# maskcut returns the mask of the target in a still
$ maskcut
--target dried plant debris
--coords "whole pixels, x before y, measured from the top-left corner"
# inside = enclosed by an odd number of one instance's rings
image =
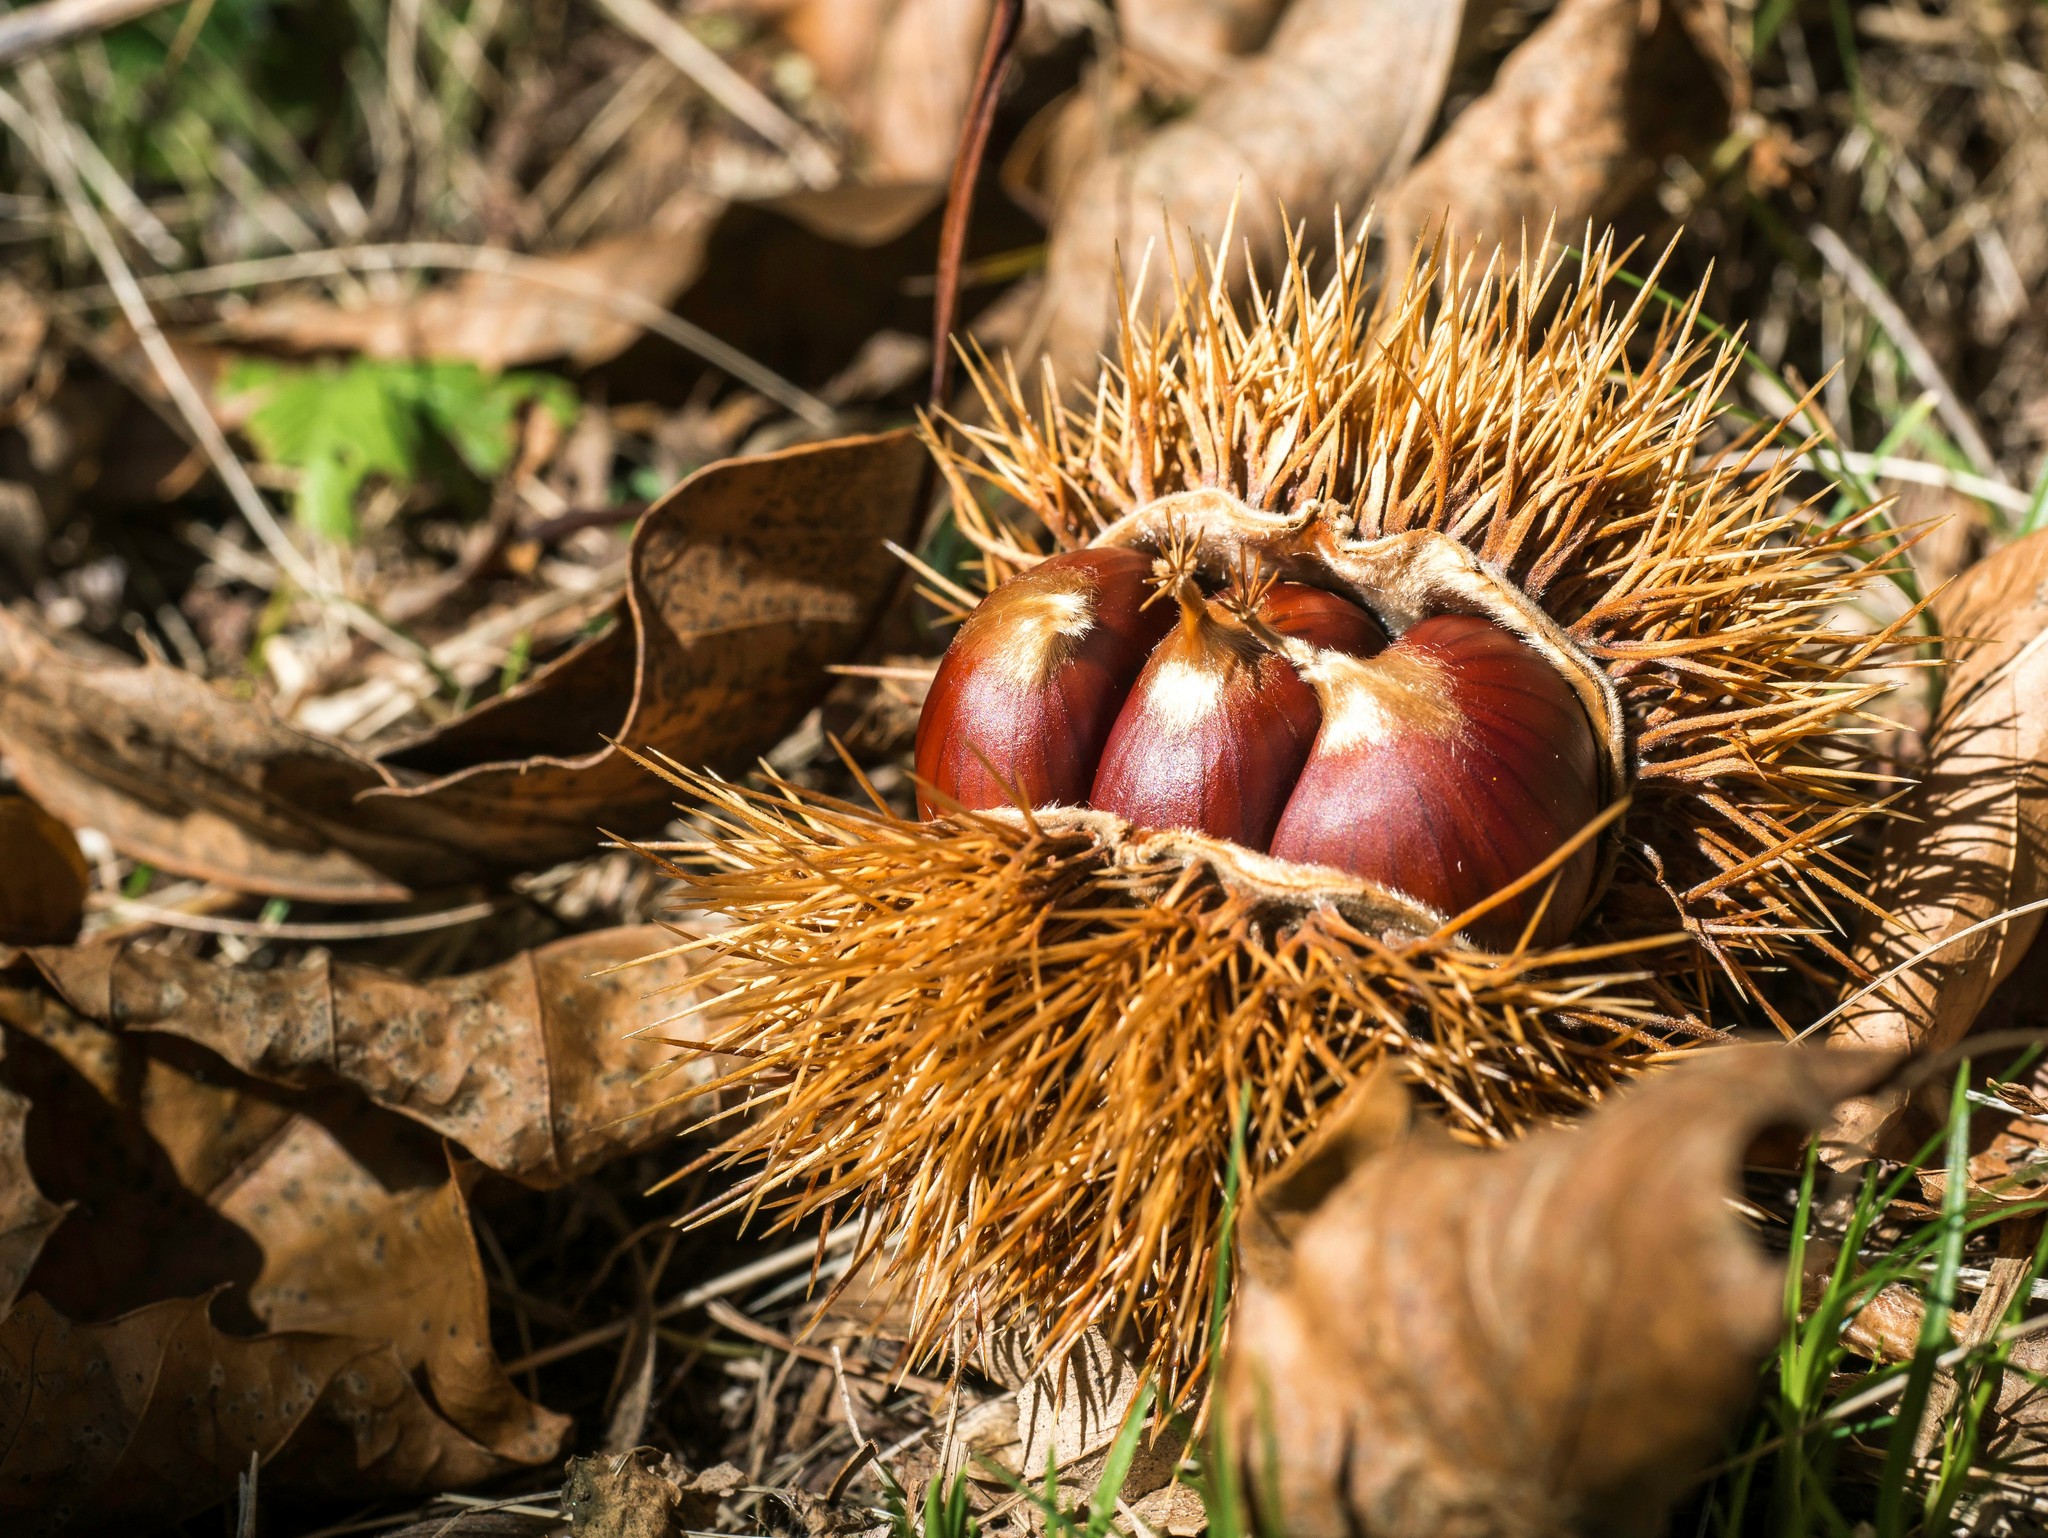
[[[715,1530],[720,1499],[734,1495],[749,1482],[744,1472],[726,1463],[694,1474],[671,1455],[644,1446],[625,1453],[570,1458],[561,1503],[573,1538],[677,1538],[685,1531]]]
[[[12,1230],[9,1247],[23,1251],[42,1230],[18,1303],[0,1324],[0,1502],[27,1531],[93,1530],[171,1520],[219,1502],[256,1453],[274,1489],[360,1493],[450,1487],[552,1460],[568,1423],[527,1400],[508,1379],[490,1347],[485,1279],[471,1232],[463,1171],[452,1172],[432,1137],[351,1097],[289,1096],[244,1078],[218,1059],[167,1036],[107,1032],[38,989],[0,985],[1,1078],[26,1111],[25,1162],[31,1186],[81,1210],[52,1223],[48,1208]]]
[[[382,359],[469,360],[490,371],[563,357],[584,368],[616,356],[642,334],[648,314],[666,311],[701,272],[706,248],[724,201],[686,189],[670,198],[644,228],[591,242],[577,249],[467,273],[455,282],[405,298],[342,306],[307,296],[285,295],[234,311],[220,329],[236,340],[313,352],[338,349]]]
[[[1738,70],[1720,0],[1680,0],[1650,8],[1634,0],[1565,0],[1507,57],[1489,91],[1458,116],[1424,158],[1386,192],[1381,204],[1391,245],[1402,250],[1441,218],[1482,243],[1514,244],[1554,223],[1566,236],[1609,220],[1654,182],[1667,157],[1699,153],[1725,133],[1733,100],[1746,94],[1730,69]]]
[[[14,1304],[46,1240],[66,1214],[66,1206],[49,1200],[36,1184],[28,1161],[26,1141],[30,1101],[14,1090],[0,1087],[0,1315]]]
[[[256,972],[110,943],[32,952],[34,963],[72,1010],[115,1031],[168,1033],[204,1046],[244,1073],[295,1089],[342,1083],[449,1138],[492,1169],[534,1186],[557,1186],[626,1153],[665,1143],[691,1112],[686,1100],[648,1112],[642,1080],[668,1053],[659,1041],[638,1036],[673,1013],[687,984],[680,961],[616,971],[669,941],[669,932],[639,925],[566,938],[480,972],[422,982],[317,955],[297,965]]]
[[[401,901],[419,888],[586,855],[601,826],[626,835],[651,833],[668,816],[662,787],[607,742],[653,745],[693,762],[741,766],[782,738],[832,683],[824,668],[859,648],[895,587],[899,568],[881,543],[909,528],[921,452],[906,432],[811,445],[710,467],[682,484],[640,522],[612,625],[508,693],[375,760],[236,699],[167,664],[93,663],[70,658],[15,617],[0,611],[0,740],[13,773],[62,820],[103,830],[119,850],[162,869],[254,892],[334,902]]]
[[[1136,272],[1148,244],[1192,230],[1195,244],[1225,245],[1225,218],[1236,209],[1231,241],[1248,243],[1258,270],[1271,270],[1287,253],[1283,207],[1322,223],[1332,207],[1357,208],[1417,153],[1437,112],[1466,11],[1463,0],[1293,0],[1263,49],[1224,76],[1187,112],[1137,144],[1090,167],[1057,214],[1048,248],[1046,281],[1032,333],[1062,378],[1078,385],[1092,375],[1097,358],[1118,336],[1118,268]]]
[[[1370,1080],[1286,1172],[1254,1189],[1243,1230],[1243,1283],[1230,1334],[1225,1414],[1254,1507],[1289,1534],[1496,1538],[1659,1533],[1666,1503],[1719,1442],[1755,1388],[1757,1362],[1781,1330],[1784,1279],[1756,1248],[1729,1204],[1744,1148],[1774,1124],[1809,1129],[1882,1070],[1882,1057],[1761,1047],[1713,1051],[1621,1093],[1582,1123],[1488,1153],[1459,1147],[1414,1113],[1393,1079]]]
[[[1950,666],[1921,781],[1900,803],[1878,864],[1873,898],[1896,917],[1897,925],[1873,932],[1856,954],[1868,977],[1905,968],[1873,991],[1859,990],[1827,1038],[1834,1045],[1895,1050],[1941,1051],[1966,1036],[2002,980],[2017,968],[2043,925],[2040,910],[2002,917],[2048,895],[2048,670],[2048,532],[2007,545],[1964,573],[1937,604]],[[1832,1136],[1845,1159],[1870,1148],[1899,1153],[1901,1100],[1893,1097],[1849,1105]]]
[[[0,796],[0,945],[22,945],[69,941],[78,931],[92,874],[71,830],[24,796]]]

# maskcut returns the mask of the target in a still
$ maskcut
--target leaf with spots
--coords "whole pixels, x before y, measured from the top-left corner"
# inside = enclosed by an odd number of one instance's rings
[[[0,755],[21,785],[68,825],[101,829],[119,851],[166,871],[256,892],[321,902],[396,902],[429,888],[585,857],[607,831],[648,837],[673,815],[669,788],[620,748],[655,749],[687,764],[742,771],[795,727],[834,682],[825,668],[856,653],[875,626],[903,574],[884,541],[914,539],[923,451],[909,431],[891,431],[719,462],[684,480],[640,520],[609,626],[547,664],[516,688],[375,759],[161,662],[78,658],[0,607]]]
[[[268,1491],[364,1494],[451,1488],[553,1461],[568,1424],[517,1391],[490,1347],[487,1287],[469,1223],[466,1162],[453,1172],[439,1138],[338,1083],[297,1090],[253,1080],[197,1045],[163,1032],[111,1030],[80,1016],[18,967],[0,980],[0,1108],[26,1106],[15,1176],[45,1195],[41,1234],[17,1227],[26,1295],[0,1323],[0,1531],[31,1533],[137,1531],[195,1513],[230,1497],[253,1452]]]

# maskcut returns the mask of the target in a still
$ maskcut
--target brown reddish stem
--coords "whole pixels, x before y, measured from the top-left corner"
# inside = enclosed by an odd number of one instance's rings
[[[966,240],[973,208],[975,191],[993,125],[1001,83],[1014,48],[1021,21],[1023,0],[996,0],[954,158],[943,215],[936,268],[933,329],[933,354],[928,397],[934,432],[945,432],[940,415],[950,394],[953,364],[950,341],[957,311]],[[919,543],[936,485],[937,461],[928,455],[921,471],[904,543],[913,548]]]
[[[1023,0],[996,0],[952,167],[941,230],[936,276],[933,359],[928,402],[935,413],[944,407],[950,391],[953,354],[949,343],[957,311],[966,240],[980,171],[993,126],[1001,82],[1013,50],[1021,22]]]

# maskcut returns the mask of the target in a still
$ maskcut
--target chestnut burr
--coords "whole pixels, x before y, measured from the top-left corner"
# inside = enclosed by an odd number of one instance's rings
[[[1090,805],[1116,814],[1141,829],[1189,829],[1263,852],[1316,732],[1320,711],[1314,691],[1287,660],[1202,596],[1191,579],[1183,579],[1175,588],[1182,621],[1153,654],[1133,686],[1112,730],[1090,793]]]
[[[1325,656],[1311,672],[1324,709],[1321,728],[1276,828],[1270,849],[1283,859],[1335,867],[1454,916],[1538,866],[1599,810],[1599,754],[1590,723],[1572,687],[1543,655],[1491,619],[1451,613],[1419,621],[1378,657],[1363,661]],[[1560,942],[1579,919],[1594,875],[1595,851],[1589,843],[1564,862],[1532,940],[1538,945]],[[1544,897],[1546,880],[1486,913],[1469,927],[1471,939],[1494,948],[1512,946]]]
[[[1018,797],[1032,807],[1083,804],[1112,726],[1148,655],[1173,623],[1172,605],[1152,600],[1152,556],[1136,549],[1105,547],[1057,554],[996,589],[972,612],[940,663],[920,716],[915,769],[923,785],[973,811],[1009,805]],[[938,810],[920,788],[920,814],[930,817]]]

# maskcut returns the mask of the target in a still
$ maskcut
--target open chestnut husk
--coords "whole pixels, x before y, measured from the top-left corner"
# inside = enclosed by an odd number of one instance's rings
[[[985,591],[938,666],[919,734],[920,805],[841,800],[779,781],[743,787],[693,769],[675,772],[709,838],[702,860],[677,864],[679,908],[716,915],[694,982],[716,1007],[689,1050],[726,1052],[751,1116],[718,1123],[718,1155],[750,1168],[719,1209],[869,1216],[884,1269],[904,1282],[918,1348],[953,1348],[1021,1322],[1049,1357],[1095,1326],[1122,1332],[1174,1395],[1201,1358],[1234,1127],[1253,1190],[1308,1148],[1334,1102],[1389,1065],[1466,1141],[1493,1142],[1586,1107],[1654,1056],[1716,1039],[1728,1024],[1778,1025],[1848,964],[1832,937],[1861,898],[1850,833],[1892,793],[1853,724],[1904,624],[1866,635],[1842,626],[1881,555],[1852,520],[1823,526],[1790,493],[1793,462],[1724,455],[1713,406],[1741,360],[1736,346],[1618,286],[1611,244],[1573,260],[1472,261],[1446,244],[1423,250],[1377,295],[1355,245],[1320,284],[1296,263],[1236,313],[1215,270],[1188,274],[1155,326],[1134,298],[1119,351],[1084,406],[1031,408],[1005,373],[976,364],[981,411],[933,436],[960,529],[982,554]],[[1124,583],[1087,628],[1007,617],[1083,561]]]

